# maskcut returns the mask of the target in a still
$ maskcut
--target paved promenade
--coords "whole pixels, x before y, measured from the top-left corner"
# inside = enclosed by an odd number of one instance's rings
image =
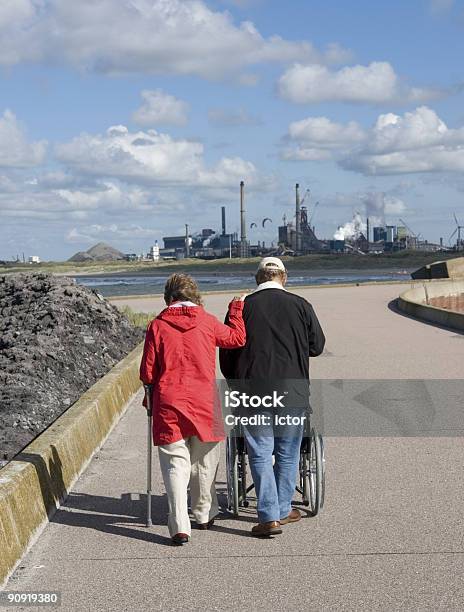
[[[326,439],[327,483],[325,508],[318,518],[305,517],[300,523],[285,526],[283,534],[271,540],[255,540],[248,535],[256,517],[251,506],[236,520],[223,513],[211,532],[193,531],[192,541],[181,549],[170,546],[165,521],[166,504],[156,456],[154,470],[153,529],[144,528],[146,418],[139,395],[130,403],[128,410],[52,521],[9,582],[7,590],[60,590],[63,610],[294,610],[462,610],[464,606],[464,522],[461,514],[464,503],[464,446],[462,437],[373,438],[330,437]],[[312,375],[323,379],[461,378],[464,360],[464,336],[415,321],[394,312],[388,305],[403,287],[396,285],[299,290],[315,307],[328,338],[325,355],[312,361]],[[207,295],[206,306],[222,318],[230,294]],[[135,310],[159,311],[160,299],[137,299],[131,304]],[[225,503],[225,476],[222,464],[218,482],[221,501]]]

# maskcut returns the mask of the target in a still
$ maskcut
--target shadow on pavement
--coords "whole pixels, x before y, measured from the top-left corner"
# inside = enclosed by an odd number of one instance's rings
[[[127,493],[122,494],[120,498],[90,495],[76,492],[69,494],[65,504],[55,514],[51,522],[73,526],[94,529],[98,531],[164,545],[172,546],[170,538],[156,534],[148,529],[143,529],[145,523],[146,495]],[[167,513],[166,496],[152,495],[152,519],[154,525],[165,525]]]
[[[239,516],[234,516],[227,510],[227,491],[225,482],[216,482],[220,513],[216,518],[212,531],[217,531],[229,534],[250,537],[254,537],[251,533],[251,528],[247,527],[247,530],[228,527],[223,523],[232,521],[257,525],[258,519],[256,509],[256,504],[257,500],[255,496],[251,495],[247,497],[250,503],[249,507],[245,508],[241,508]],[[293,499],[292,506],[298,508],[302,514],[302,519],[312,518],[309,508],[305,507],[302,502]]]

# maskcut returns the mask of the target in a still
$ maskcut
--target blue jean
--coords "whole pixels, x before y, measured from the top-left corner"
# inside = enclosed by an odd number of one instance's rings
[[[258,429],[248,426],[243,428],[246,441],[251,472],[258,500],[257,510],[260,523],[279,520],[287,517],[291,510],[291,503],[295,490],[300,454],[300,450],[304,426],[292,427],[288,435],[276,436],[272,425],[264,431],[262,427]],[[275,456],[275,462],[273,467],[273,452]]]

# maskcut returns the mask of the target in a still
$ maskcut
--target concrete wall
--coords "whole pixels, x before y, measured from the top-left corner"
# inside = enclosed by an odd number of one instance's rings
[[[464,313],[431,305],[438,302],[445,303],[444,298],[449,298],[454,297],[458,302],[460,295],[464,294],[464,279],[459,280],[433,281],[424,282],[416,285],[401,294],[398,299],[398,305],[399,309],[408,314],[421,319],[453,328],[460,331],[464,331]],[[447,303],[453,303],[450,298]]]
[[[68,493],[95,453],[101,446],[124,411],[128,401],[140,386],[138,371],[142,352],[142,343],[92,387],[58,419],[0,471],[0,585],[4,584],[23,555],[33,543]]]
[[[447,278],[451,279],[458,278],[464,279],[464,257],[459,257],[446,260],[434,262],[426,265],[413,272],[411,275],[413,279],[417,280],[422,279],[443,279]]]

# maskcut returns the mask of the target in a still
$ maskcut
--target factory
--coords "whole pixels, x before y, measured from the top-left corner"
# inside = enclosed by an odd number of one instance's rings
[[[164,248],[158,249],[159,257],[163,259],[180,259],[192,257],[194,258],[209,259],[240,257],[244,258],[258,256],[268,253],[273,249],[266,248],[264,242],[259,241],[255,244],[251,244],[247,238],[247,231],[245,201],[245,185],[243,180],[240,184],[240,236],[235,232],[227,232],[226,221],[226,206],[221,206],[221,231],[218,232],[210,228],[205,228],[195,233],[191,233],[188,224],[185,225],[185,234],[176,236],[169,236],[163,237]],[[267,218],[262,222],[271,220]],[[250,226],[256,226],[255,222]]]
[[[308,189],[301,200],[300,198],[299,184],[295,184],[295,223],[292,222],[286,223],[286,216],[283,217],[283,225],[278,228],[278,237],[279,247],[282,253],[296,255],[305,254],[315,252],[327,251],[328,247],[326,241],[320,240],[316,237],[315,231],[315,227],[311,225],[312,219],[318,203],[315,204],[312,214],[308,218],[308,211],[307,206],[302,206],[309,193]]]
[[[243,180],[240,184],[240,232],[227,232],[226,221],[226,206],[221,206],[221,230],[217,231],[211,228],[204,228],[192,234],[188,224],[185,225],[185,233],[181,235],[163,237],[163,249],[156,244],[152,247],[146,258],[156,261],[160,259],[169,260],[188,258],[213,259],[224,258],[243,258],[268,255],[297,256],[318,253],[355,253],[363,255],[389,253],[405,250],[435,251],[464,249],[464,242],[461,238],[461,227],[455,217],[457,228],[451,238],[457,233],[456,246],[444,246],[442,237],[439,244],[430,243],[417,234],[400,218],[398,225],[381,224],[377,223],[372,229],[369,217],[364,221],[360,212],[354,212],[352,220],[338,227],[331,239],[318,238],[314,222],[314,215],[320,203],[318,202],[309,207],[309,188],[301,198],[299,184],[295,184],[295,198],[294,211],[289,221],[285,213],[282,219],[283,223],[278,227],[276,242],[266,246],[264,242],[251,243],[248,239],[245,196],[245,185]],[[264,228],[273,221],[267,216],[261,223]],[[249,225],[250,230],[259,226],[254,222]]]

